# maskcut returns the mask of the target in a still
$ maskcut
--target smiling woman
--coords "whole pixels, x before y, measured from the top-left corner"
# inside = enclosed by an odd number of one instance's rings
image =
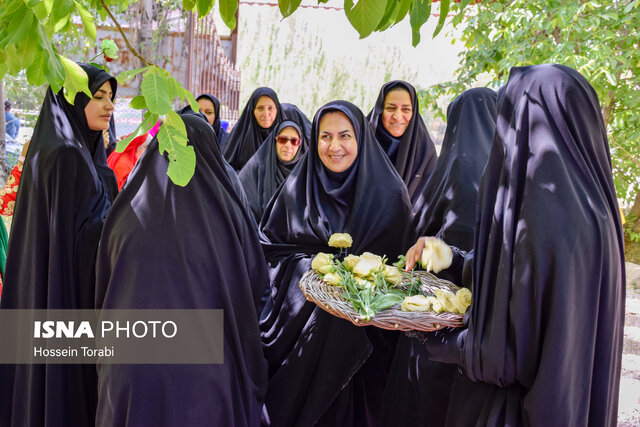
[[[318,151],[319,156],[323,164],[331,171],[337,173],[343,172],[349,168],[354,162],[358,153],[358,144],[353,126],[345,114],[341,112],[336,111],[327,113],[320,119],[319,126]]]
[[[286,179],[305,153],[308,142],[303,138],[304,133],[300,124],[291,120],[285,120],[278,125],[263,144],[242,169],[238,175],[246,193],[252,212],[259,223],[264,210],[276,190]]]
[[[312,258],[319,252],[332,253],[335,249],[327,245],[333,233],[347,233],[353,237],[349,253],[360,254],[366,251],[384,254],[394,260],[401,247],[399,238],[409,217],[410,206],[406,188],[379,146],[365,117],[357,107],[345,101],[334,101],[321,108],[314,118],[308,151],[284,183],[278,189],[265,209],[260,226],[260,237],[269,266],[272,289],[261,318],[261,330],[265,356],[269,364],[269,380],[263,414],[263,425],[284,426],[305,425],[375,425],[388,372],[389,351],[397,337],[396,333],[358,327],[333,316],[306,300],[299,287],[300,277],[311,265]]]
[[[386,153],[405,183],[411,199],[414,213],[422,206],[421,196],[424,191],[428,180],[437,163],[437,156],[434,144],[419,113],[419,105],[414,86],[406,82],[398,80],[386,83],[381,89],[374,107],[367,117],[374,129],[376,138]]]

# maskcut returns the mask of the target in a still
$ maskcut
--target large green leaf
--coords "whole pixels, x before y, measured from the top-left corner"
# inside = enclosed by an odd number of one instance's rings
[[[360,38],[366,37],[374,31],[380,22],[385,12],[386,6],[386,0],[359,0],[355,7],[352,0],[345,0],[344,3],[345,14],[354,28],[358,31]]]
[[[60,56],[61,62],[65,70],[64,95],[69,103],[73,104],[75,97],[78,92],[82,92],[91,98],[92,94],[89,89],[88,84],[88,77],[85,71],[75,62],[63,56]]]
[[[133,77],[141,73],[146,71],[151,66],[144,66],[146,67],[139,68],[137,69],[124,71],[120,73],[117,77],[117,79],[118,83],[122,84],[129,80]]]
[[[138,95],[131,100],[129,107],[135,109],[142,110],[147,108],[147,107],[144,96]]]
[[[449,11],[450,1],[451,0],[440,0],[440,10],[439,12],[440,14],[438,23],[434,31],[433,37],[435,38],[439,33],[443,27]]]
[[[192,93],[186,89],[183,88],[182,91],[183,95],[187,100],[194,111],[199,111],[199,105],[197,101]]]
[[[182,2],[184,10],[187,11],[191,11],[195,6],[196,8],[196,0],[183,0]]]
[[[64,68],[60,60],[59,55],[55,52],[52,53],[45,51],[45,75],[54,93],[58,93],[62,88],[64,84],[65,80],[65,73]]]
[[[65,79],[65,71],[57,53],[51,43],[43,27],[39,25],[37,28],[38,40],[38,44],[44,52],[44,62],[43,71],[54,93],[58,93],[62,89]]]
[[[27,37],[21,40],[14,46],[9,46],[4,52],[3,62],[7,67],[10,74],[16,75],[21,70],[31,65],[35,56],[38,44],[34,37],[27,35]]]
[[[198,111],[199,106],[193,95],[186,89],[181,85],[179,81],[172,76],[169,72],[165,71],[165,79],[167,82],[167,86],[171,89],[168,92],[172,100],[179,97],[182,103],[186,100],[194,111]]]
[[[33,33],[38,23],[32,11],[23,5],[23,6],[14,11],[9,18],[8,25],[6,28],[6,36],[0,44],[0,48],[3,48],[14,45],[19,41],[26,37],[28,33]]]
[[[169,164],[167,173],[170,178],[177,186],[186,186],[194,174],[196,161],[193,146],[187,146],[187,134],[185,124],[177,113],[170,111],[167,115],[163,124],[158,133],[159,151],[168,153]]]
[[[23,40],[16,44],[15,50],[17,55],[20,59],[20,69],[27,68],[34,60],[38,45],[37,37],[35,31],[28,33]]]
[[[38,20],[42,20],[46,18],[51,12],[54,0],[46,0],[42,1],[38,0],[33,1],[33,0],[28,2],[28,4],[33,10]]]
[[[170,153],[174,145],[180,145],[187,146],[187,136],[185,124],[180,116],[175,111],[170,111],[165,117],[165,121],[160,129],[164,129],[163,134],[169,137],[160,137],[160,131],[159,134],[159,149],[161,153],[165,151]]]
[[[206,16],[211,10],[214,4],[215,0],[197,0],[198,14],[199,17],[202,18]]]
[[[34,86],[39,86],[45,83],[47,79],[45,72],[46,55],[44,49],[37,49],[34,55],[33,62],[28,67],[26,73],[28,83]]]
[[[184,100],[184,96],[182,92],[182,87],[180,84],[169,72],[164,73],[164,78],[166,82],[167,92],[171,100],[173,100],[178,97],[180,98],[182,103]]]
[[[283,17],[287,17],[291,15],[299,6],[301,4],[301,0],[278,0],[278,2],[279,8]]]
[[[196,158],[193,146],[176,146],[173,152],[169,154],[169,165],[167,174],[174,184],[185,187],[194,175],[196,162]]]
[[[166,80],[151,68],[146,74],[141,86],[141,91],[145,99],[147,106],[151,112],[161,115],[166,114],[172,110],[171,99],[168,93]]]
[[[69,21],[72,11],[74,4],[73,0],[56,0],[55,4],[52,10],[50,17],[50,22],[52,26],[54,32],[60,31]]]
[[[15,32],[16,26],[22,25],[22,17],[28,9],[22,1],[18,0],[12,0],[7,3],[3,4],[0,10],[0,49],[4,49],[14,44],[16,36]],[[11,27],[12,31],[8,29]]]
[[[410,12],[410,22],[412,29],[412,43],[414,47],[417,46],[420,41],[421,36],[420,33],[420,29],[424,23],[426,23],[430,15],[431,11],[431,4],[432,0],[414,0],[414,2]]]
[[[400,4],[397,13],[395,17],[395,23],[398,23],[403,20],[411,8],[412,4],[413,4],[413,0],[400,0]]]
[[[398,8],[400,3],[396,0],[387,0],[386,10],[378,25],[374,31],[383,31],[394,23]]]
[[[90,40],[93,41],[96,39],[97,35],[96,28],[93,17],[85,7],[79,3],[75,2],[76,7],[81,18],[82,23],[85,33]]]
[[[147,112],[144,116],[142,123],[128,136],[124,139],[116,143],[116,152],[123,152],[133,139],[147,132],[155,125],[159,118],[157,114]]]
[[[220,0],[220,13],[223,20],[225,24],[228,28],[232,30],[236,27],[236,23],[235,14],[237,10],[238,4],[238,0]]]

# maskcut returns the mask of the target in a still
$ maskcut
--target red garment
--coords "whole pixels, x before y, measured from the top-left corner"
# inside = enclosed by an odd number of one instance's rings
[[[20,160],[14,167],[4,187],[0,192],[0,214],[6,216],[12,216],[15,204],[16,197],[21,174],[22,172],[23,164]]]
[[[122,153],[118,153],[117,151],[113,151],[109,156],[107,160],[107,164],[114,172],[116,176],[119,190],[121,189],[137,161],[137,149],[146,142],[147,137],[147,133],[146,133],[133,139],[132,141]]]

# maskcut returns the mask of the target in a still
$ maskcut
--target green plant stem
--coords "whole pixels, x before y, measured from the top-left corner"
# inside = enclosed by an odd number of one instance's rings
[[[93,57],[87,61],[87,63],[91,63],[94,60],[99,56],[102,54],[104,54],[104,51],[101,50],[100,53],[97,54]]]
[[[125,34],[121,26],[118,22],[115,17],[108,8],[104,0],[99,0],[102,6],[113,21],[124,40],[128,48],[132,53],[135,56],[143,62],[141,63],[151,66],[157,67],[157,65],[143,57],[131,44]]]

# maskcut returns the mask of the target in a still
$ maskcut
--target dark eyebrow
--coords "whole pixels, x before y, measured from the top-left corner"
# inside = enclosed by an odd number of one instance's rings
[[[338,134],[343,134],[353,132],[350,130],[345,130],[338,132]]]
[[[98,89],[98,91],[96,93],[100,92],[107,95],[110,95],[110,93],[102,89]]]

